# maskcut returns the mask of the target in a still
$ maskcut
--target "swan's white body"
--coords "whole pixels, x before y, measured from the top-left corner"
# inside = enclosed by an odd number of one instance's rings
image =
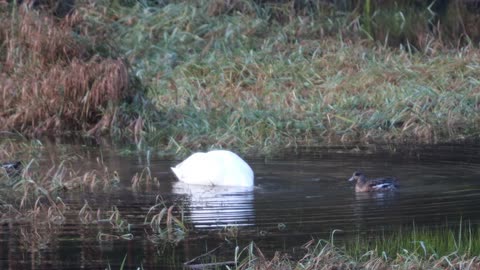
[[[241,186],[246,187],[253,186],[254,182],[254,173],[248,164],[237,155],[235,153],[225,150],[214,150],[206,153],[201,152],[193,154],[175,167],[171,168],[178,179],[183,182],[190,184],[208,185],[229,186]]]

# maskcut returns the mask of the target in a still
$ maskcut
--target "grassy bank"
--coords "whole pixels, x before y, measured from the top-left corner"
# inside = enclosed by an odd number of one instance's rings
[[[166,124],[160,129],[157,120],[145,117],[148,142],[175,148],[229,147],[266,152],[277,146],[312,145],[334,141],[351,142],[409,142],[430,143],[479,136],[478,114],[479,104],[478,77],[479,51],[473,45],[455,49],[445,46],[433,36],[419,49],[409,47],[401,49],[382,46],[362,36],[361,25],[345,16],[324,17],[319,14],[292,15],[288,5],[262,6],[250,5],[232,8],[229,12],[216,8],[209,0],[197,4],[187,1],[179,1],[162,7],[148,7],[137,4],[133,7],[114,9],[120,12],[117,30],[122,33],[117,41],[128,55],[134,70],[149,87],[148,96],[162,113]]]
[[[432,143],[476,138],[480,136],[479,116],[480,101],[479,80],[480,50],[472,43],[456,47],[448,46],[437,36],[424,32],[418,34],[416,47],[407,43],[395,47],[388,47],[366,35],[358,15],[339,11],[328,7],[313,12],[308,9],[297,11],[289,3],[259,5],[250,1],[232,1],[229,5],[219,1],[172,1],[164,5],[141,1],[136,2],[98,1],[94,4],[79,0],[72,16],[46,23],[45,29],[58,29],[61,34],[42,37],[48,40],[67,40],[69,45],[62,46],[28,40],[32,36],[22,32],[33,10],[25,15],[13,11],[13,6],[3,7],[2,64],[0,72],[4,78],[0,89],[6,98],[2,108],[2,129],[40,134],[55,131],[78,130],[92,134],[128,134],[138,143],[144,142],[167,150],[185,152],[192,149],[226,147],[252,153],[268,153],[279,147],[344,142],[348,143],[395,142]],[[7,62],[24,51],[14,48],[30,48],[31,43],[38,45],[22,64]],[[52,104],[72,104],[59,115]],[[45,67],[37,63],[55,62]],[[63,91],[76,94],[57,95]],[[82,81],[91,81],[85,86]]]
[[[407,228],[390,233],[374,232],[370,235],[364,235],[345,239],[334,235],[342,232],[333,232],[330,240],[312,240],[305,244],[297,253],[296,257],[291,254],[277,252],[272,256],[267,256],[253,243],[235,252],[235,266],[231,269],[473,269],[479,269],[480,263],[478,256],[480,252],[480,247],[477,242],[479,234],[478,228],[463,224],[461,224],[455,228],[442,227],[434,228]]]

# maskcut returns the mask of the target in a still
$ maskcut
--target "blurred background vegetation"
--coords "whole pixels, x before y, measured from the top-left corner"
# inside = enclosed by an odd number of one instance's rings
[[[264,16],[281,23],[285,23],[294,16],[319,16],[328,18],[332,20],[339,17],[344,17],[350,23],[358,21],[364,32],[368,37],[392,46],[409,43],[413,45],[421,47],[425,41],[425,35],[434,34],[445,42],[455,46],[469,42],[479,43],[479,23],[480,1],[475,0],[341,0],[213,0],[199,2],[200,5],[208,5],[208,15],[217,16],[234,12],[257,12],[263,10]],[[118,3],[123,6],[133,6],[140,3],[150,6],[164,6],[169,4],[189,1],[161,0],[119,0]],[[349,25],[338,25],[344,27]]]

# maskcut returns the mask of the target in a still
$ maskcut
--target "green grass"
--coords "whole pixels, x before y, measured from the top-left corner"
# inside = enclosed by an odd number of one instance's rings
[[[392,231],[381,233],[377,232],[367,235],[360,233],[356,237],[334,236],[341,231],[333,232],[330,240],[311,240],[303,246],[303,253],[297,258],[293,257],[287,253],[277,253],[270,259],[253,243],[241,249],[235,250],[235,267],[230,269],[478,269],[480,262],[478,258],[480,251],[480,246],[477,240],[480,234],[478,226],[460,223],[457,227],[440,226],[436,228],[426,228],[406,227],[398,231]]]
[[[145,139],[148,143],[178,152],[204,148],[235,148],[242,152],[267,153],[279,147],[302,145],[315,145],[333,142],[406,142],[429,143],[478,138],[480,133],[479,118],[479,50],[471,45],[453,50],[431,36],[423,48],[409,47],[405,49],[387,47],[362,39],[361,30],[356,29],[347,16],[326,17],[311,13],[304,16],[292,16],[288,19],[276,20],[278,13],[289,14],[288,6],[259,6],[247,1],[244,9],[212,14],[212,1],[203,0],[199,2],[175,1],[162,7],[137,4],[130,7],[113,6],[107,14],[97,15],[98,24],[112,27],[118,37],[114,42],[119,50],[129,59],[133,71],[147,87],[147,96],[159,114],[146,110],[140,111],[145,120]],[[107,15],[116,18],[115,22],[106,21]]]
[[[394,258],[398,254],[414,254],[421,257],[426,258],[432,257],[437,259],[443,256],[454,255],[464,255],[470,257],[476,256],[480,254],[480,243],[476,240],[480,235],[480,230],[477,226],[473,226],[469,224],[460,224],[459,226],[451,227],[443,226],[415,228],[415,226],[407,228],[402,228],[396,231],[378,232],[360,236],[353,240],[347,240],[345,244],[345,249],[356,258],[359,259],[368,251],[373,251],[373,255],[389,258]]]

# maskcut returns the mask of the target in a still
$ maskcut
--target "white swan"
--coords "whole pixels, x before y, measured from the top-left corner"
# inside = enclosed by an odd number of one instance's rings
[[[191,184],[229,186],[238,186],[249,187],[254,185],[254,174],[250,166],[235,153],[225,150],[214,150],[206,153],[201,152],[195,153],[190,156],[185,160],[176,166],[171,168],[174,173],[179,180],[186,183]]]

